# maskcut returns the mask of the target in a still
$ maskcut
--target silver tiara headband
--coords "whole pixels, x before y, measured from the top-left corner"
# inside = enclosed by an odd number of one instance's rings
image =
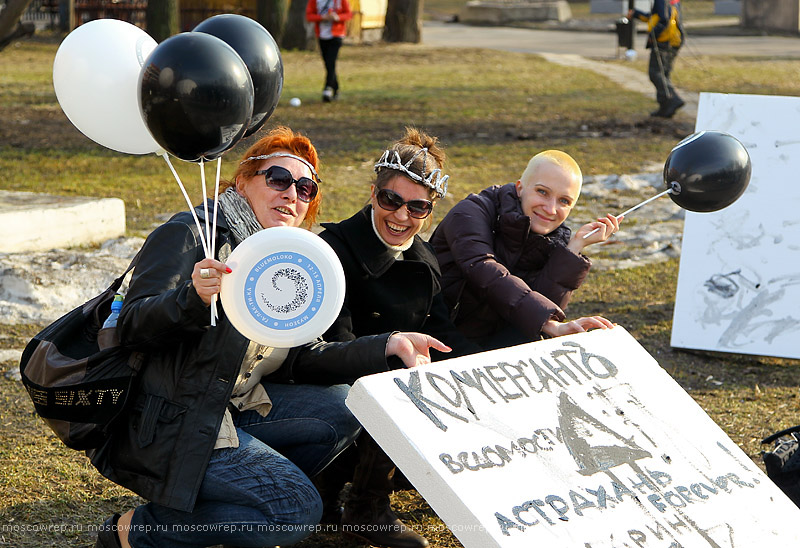
[[[412,179],[435,191],[439,198],[444,198],[447,191],[447,182],[450,175],[442,175],[442,170],[438,168],[434,169],[425,175],[427,160],[428,149],[423,147],[405,164],[402,163],[399,153],[395,150],[386,150],[374,166],[375,173],[378,173],[381,168],[386,168],[402,172]],[[422,175],[415,173],[409,169],[413,162],[419,155],[423,155]]]
[[[320,183],[322,182],[315,169],[311,163],[302,157],[290,153],[282,152],[276,152],[265,155],[251,156],[240,162],[240,165],[253,160],[264,160],[276,157],[286,157],[295,159],[306,165],[310,170],[316,180]]]

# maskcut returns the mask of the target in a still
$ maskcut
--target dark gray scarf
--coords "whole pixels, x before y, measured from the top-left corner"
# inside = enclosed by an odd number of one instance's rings
[[[237,245],[248,237],[263,229],[246,198],[237,192],[235,187],[233,186],[218,196],[218,200],[219,206],[229,226]]]

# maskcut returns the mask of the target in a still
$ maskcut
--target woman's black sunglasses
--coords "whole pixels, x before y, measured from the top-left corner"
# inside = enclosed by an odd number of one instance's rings
[[[433,202],[421,199],[405,201],[401,195],[389,189],[380,189],[376,195],[379,206],[383,209],[390,211],[395,211],[405,205],[410,217],[418,219],[423,219],[429,216],[433,208]]]
[[[310,202],[315,198],[318,193],[319,188],[317,182],[307,177],[302,177],[296,180],[292,177],[291,172],[286,168],[279,166],[271,166],[266,169],[257,171],[256,170],[255,175],[264,175],[268,186],[273,189],[280,192],[287,190],[293,183],[296,187],[297,195],[298,199],[306,203]]]

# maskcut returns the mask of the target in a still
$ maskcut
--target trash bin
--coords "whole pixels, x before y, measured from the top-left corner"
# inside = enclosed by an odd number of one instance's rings
[[[633,49],[633,44],[634,22],[626,17],[622,17],[616,21],[616,31],[618,39],[618,47],[628,49]]]

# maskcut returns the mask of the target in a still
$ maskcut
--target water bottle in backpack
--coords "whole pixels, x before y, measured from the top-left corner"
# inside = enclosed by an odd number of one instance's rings
[[[110,314],[103,324],[102,328],[116,327],[117,322],[120,312],[122,308],[124,296],[119,293],[115,295],[113,300],[110,306],[111,310]]]
[[[116,331],[116,327],[119,315],[122,308],[124,296],[122,294],[116,293],[110,306],[111,310],[110,314],[103,324],[98,334],[98,345],[100,349],[107,348],[119,345],[119,340]]]

